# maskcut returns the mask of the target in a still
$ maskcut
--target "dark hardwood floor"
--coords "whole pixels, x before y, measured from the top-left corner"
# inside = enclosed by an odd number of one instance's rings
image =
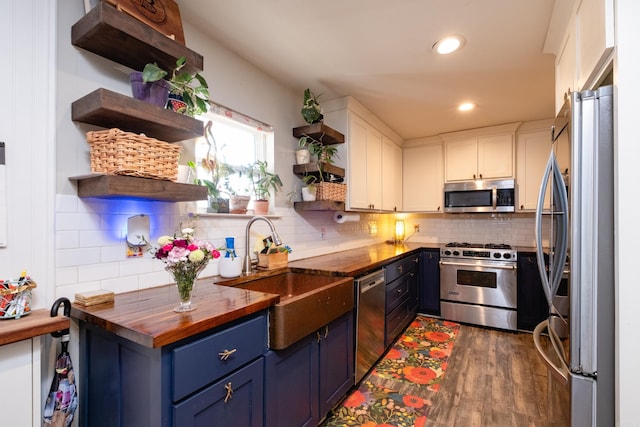
[[[555,424],[547,419],[547,370],[535,351],[532,335],[527,333],[514,333],[466,325],[462,325],[453,350],[440,390],[431,396],[432,406],[428,416],[427,426],[447,427],[456,426],[474,427],[479,426],[550,426]]]

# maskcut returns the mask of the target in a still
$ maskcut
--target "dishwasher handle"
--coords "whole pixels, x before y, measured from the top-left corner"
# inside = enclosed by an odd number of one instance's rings
[[[360,295],[368,291],[377,286],[385,283],[384,272],[378,273],[366,276],[360,279],[356,280]]]

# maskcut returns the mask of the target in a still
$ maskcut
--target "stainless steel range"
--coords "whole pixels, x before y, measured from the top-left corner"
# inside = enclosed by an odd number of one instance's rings
[[[477,244],[452,242],[440,249],[440,278],[441,314],[444,319],[510,330],[517,330],[517,251],[507,244]]]

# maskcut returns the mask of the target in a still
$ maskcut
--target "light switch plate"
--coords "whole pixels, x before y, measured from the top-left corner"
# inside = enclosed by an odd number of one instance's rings
[[[5,157],[5,143],[0,141],[0,247],[7,247],[7,209],[8,203],[7,196],[7,183]]]

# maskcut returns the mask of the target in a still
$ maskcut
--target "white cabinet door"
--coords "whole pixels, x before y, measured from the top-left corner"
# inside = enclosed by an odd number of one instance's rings
[[[565,101],[565,93],[577,90],[576,81],[576,51],[575,28],[575,19],[572,18],[566,35],[557,57],[555,69],[555,79],[556,83],[555,94],[555,109],[557,115]]]
[[[514,165],[514,156],[513,137],[510,135],[501,135],[478,138],[478,168],[477,172],[480,179],[490,179],[513,178],[514,174],[513,163]]]
[[[447,141],[445,145],[445,173],[447,182],[471,180],[476,179],[477,171],[477,138],[464,139]]]
[[[383,136],[382,143],[382,209],[386,211],[393,211],[402,210],[402,149],[386,136]]]
[[[578,72],[578,87],[582,89],[589,89],[596,81],[614,45],[614,31],[613,0],[581,0],[577,10],[575,24],[577,39],[576,45]]]
[[[513,178],[515,154],[512,134],[486,136],[456,140],[450,140],[445,142],[445,168],[446,182],[464,181],[480,179]]]
[[[34,378],[35,367],[39,368],[41,364],[34,365],[32,340],[28,339],[14,343],[0,346],[0,368],[6,396],[10,401],[5,402],[1,424],[5,426],[37,426],[41,424],[39,408],[41,404],[39,392],[40,372],[37,372],[38,377]],[[34,380],[39,385],[34,389]]]
[[[518,209],[522,211],[535,211],[539,194],[539,189],[542,182],[542,177],[550,154],[551,146],[551,140],[550,131],[546,130],[519,134],[517,140],[517,176],[516,180],[518,195],[517,197]],[[549,199],[546,197],[544,208],[549,209]]]
[[[364,209],[368,207],[367,194],[367,143],[368,125],[356,116],[350,115],[349,123],[348,144],[348,152],[349,160],[347,168],[349,178],[348,181],[347,194],[350,208],[360,208]]]
[[[371,209],[382,210],[382,156],[382,134],[375,129],[369,126],[367,133],[366,162],[366,182],[367,206]]]
[[[403,149],[403,210],[419,212],[441,212],[443,197],[443,168],[444,162],[443,157],[443,147],[441,143],[413,147],[407,147]]]

